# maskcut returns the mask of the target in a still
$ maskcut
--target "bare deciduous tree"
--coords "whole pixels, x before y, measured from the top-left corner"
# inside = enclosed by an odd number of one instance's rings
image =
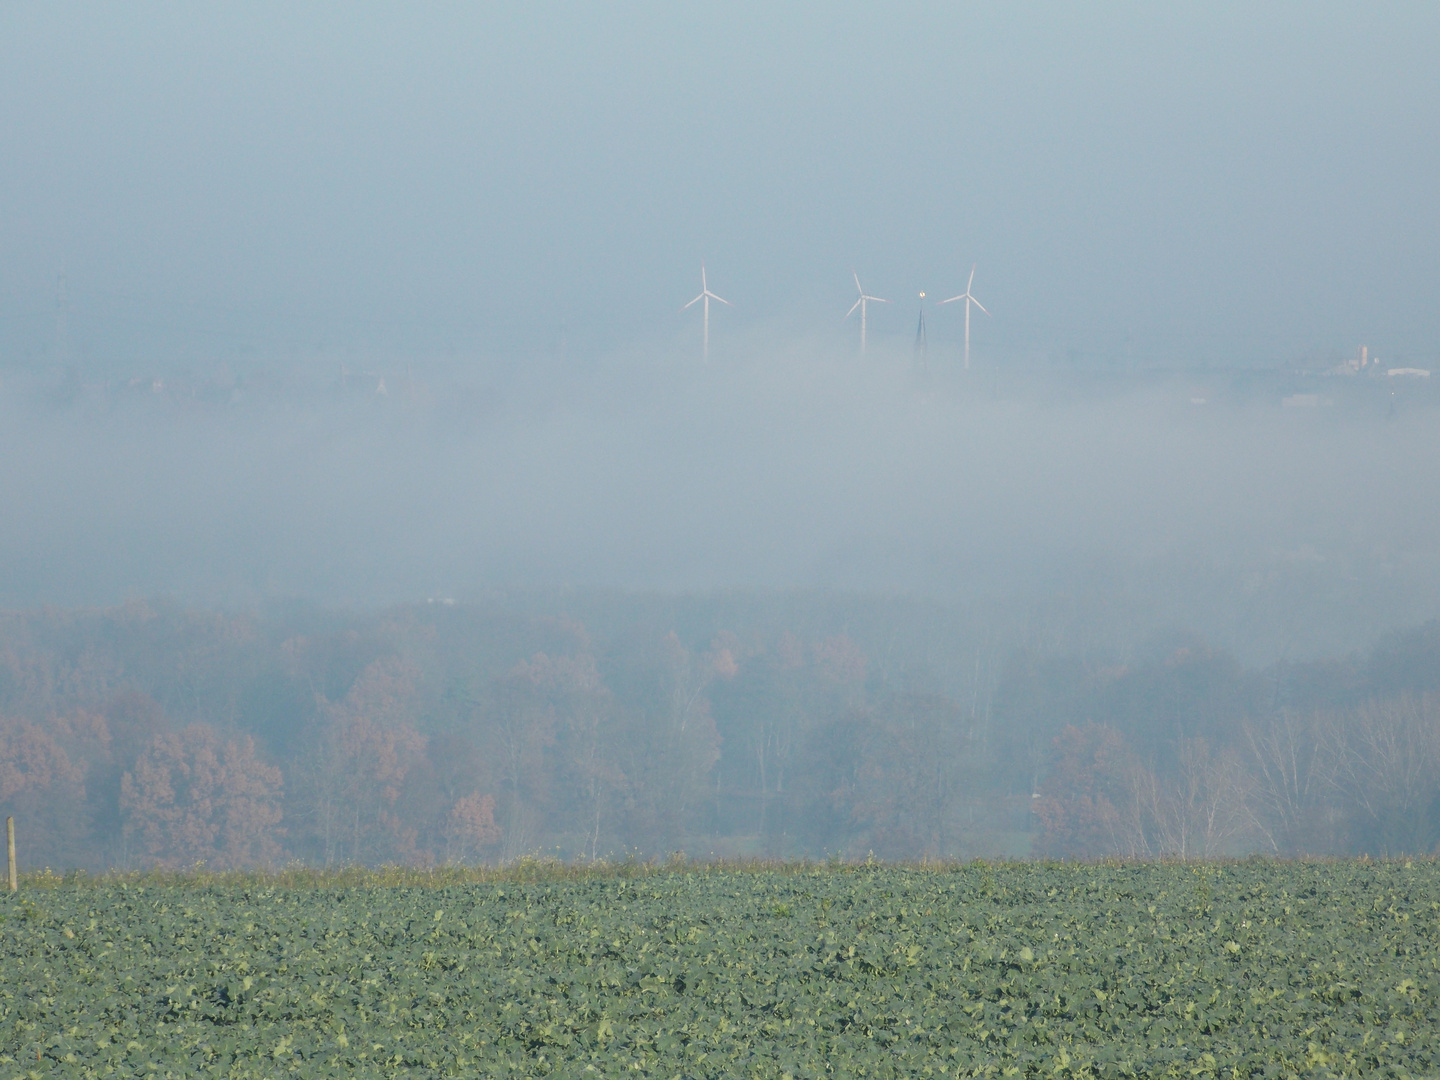
[[[1368,701],[1352,711],[1336,714],[1321,728],[1324,750],[1333,760],[1333,785],[1351,811],[1352,843],[1388,855],[1428,851],[1435,843],[1435,827],[1429,812],[1440,791],[1440,699],[1430,693],[1421,697],[1405,695]]]
[[[1233,751],[1213,752],[1204,739],[1180,738],[1176,748],[1174,773],[1162,781],[1151,770],[1137,770],[1132,781],[1135,787],[1134,817],[1129,826],[1136,853],[1183,859],[1212,858],[1231,852],[1254,829],[1254,819],[1248,809],[1248,794],[1253,782]]]
[[[1327,829],[1330,807],[1326,799],[1333,791],[1333,759],[1327,752],[1319,730],[1324,724],[1320,715],[1284,710],[1263,722],[1246,722],[1243,726],[1253,782],[1249,803],[1257,829],[1273,853],[1287,855],[1327,852],[1333,846]]]

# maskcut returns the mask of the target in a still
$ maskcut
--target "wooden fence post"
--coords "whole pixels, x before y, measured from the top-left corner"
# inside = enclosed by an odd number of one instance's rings
[[[12,893],[18,891],[14,822],[13,816],[7,816],[6,820],[9,888]]]

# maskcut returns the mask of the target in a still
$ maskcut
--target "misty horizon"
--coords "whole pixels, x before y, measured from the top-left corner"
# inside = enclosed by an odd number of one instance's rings
[[[556,359],[518,367],[482,382],[410,365],[386,376],[329,364],[298,370],[296,379],[12,386],[0,392],[0,451],[31,466],[0,481],[7,560],[0,601],[7,605],[114,603],[138,595],[243,607],[284,598],[367,606],[512,588],[679,591],[810,589],[1031,604],[1068,593],[1131,609],[1140,626],[1184,625],[1258,660],[1327,651],[1431,616],[1440,572],[1440,536],[1426,492],[1440,484],[1435,405],[1425,380],[1319,376],[1253,381],[1201,371],[1146,378],[1048,374],[1018,378],[917,367],[909,350],[878,347],[864,360],[800,342],[787,352],[679,368],[660,355],[581,367]]]
[[[89,867],[506,860],[546,847],[576,858],[697,846],[730,853],[1057,856],[1433,851],[1440,842],[1440,422],[1440,102],[1432,83],[1440,9],[1230,5],[1092,10],[1039,2],[1008,6],[440,7],[395,12],[320,3],[260,8],[6,6],[0,13],[0,810],[42,824],[38,849]],[[204,774],[229,803],[181,781]]]

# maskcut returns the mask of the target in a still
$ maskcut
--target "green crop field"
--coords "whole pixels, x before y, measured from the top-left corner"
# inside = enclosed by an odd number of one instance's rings
[[[20,894],[0,897],[0,1077],[103,1076],[707,1077],[1440,1076],[1440,870],[1435,863],[1271,863],[1258,861],[1207,865],[968,865],[944,868],[857,867],[717,868],[420,875],[23,882]]]

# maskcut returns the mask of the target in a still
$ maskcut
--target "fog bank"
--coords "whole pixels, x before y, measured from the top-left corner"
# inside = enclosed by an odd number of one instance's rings
[[[1395,389],[1395,381],[1327,379],[1301,408],[1281,404],[1307,385],[1200,372],[1109,378],[957,372],[935,361],[923,372],[907,353],[875,351],[865,361],[831,346],[802,341],[784,349],[754,344],[717,363],[631,355],[588,366],[550,357],[484,373],[393,363],[379,374],[317,363],[287,371],[70,387],[9,381],[0,396],[0,503],[0,604],[103,604],[138,595],[168,595],[188,604],[246,606],[282,597],[365,605],[504,589],[594,588],[681,591],[800,588],[914,594],[948,600],[1074,598],[1149,625],[1182,624],[1259,658],[1327,650],[1436,615],[1440,523],[1430,491],[1440,490],[1440,429],[1426,387]]]

